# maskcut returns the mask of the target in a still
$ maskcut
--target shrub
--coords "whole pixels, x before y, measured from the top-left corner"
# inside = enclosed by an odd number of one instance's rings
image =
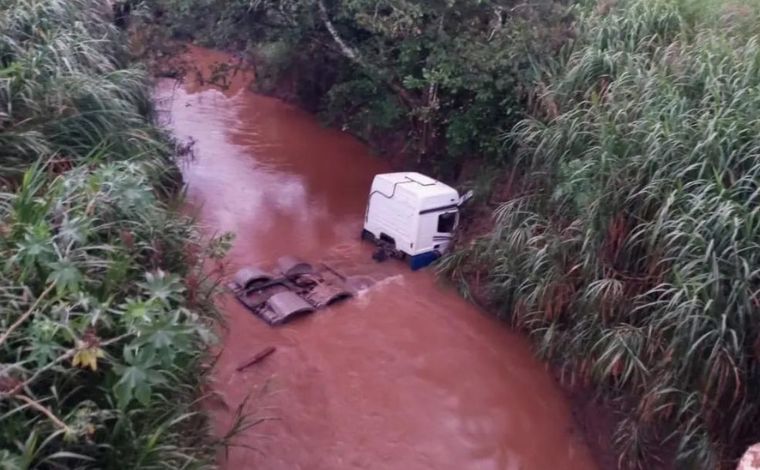
[[[99,0],[0,0],[0,174],[4,182],[0,191],[0,361],[0,458],[3,468],[181,468],[209,466],[213,455],[203,416],[197,413],[197,400],[204,369],[203,363],[214,315],[210,297],[216,283],[200,269],[201,256],[213,253],[222,240],[204,249],[192,221],[174,211],[169,197],[178,183],[170,142],[151,123],[149,94],[144,73],[128,66],[125,39],[110,23],[109,15]]]

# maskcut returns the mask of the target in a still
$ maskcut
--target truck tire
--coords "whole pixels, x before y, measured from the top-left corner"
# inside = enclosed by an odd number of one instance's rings
[[[375,261],[380,262],[382,262],[386,260],[388,256],[384,247],[380,246],[373,253],[372,257]]]
[[[361,235],[361,239],[363,240],[375,242],[376,238],[373,233],[365,229],[363,229]]]

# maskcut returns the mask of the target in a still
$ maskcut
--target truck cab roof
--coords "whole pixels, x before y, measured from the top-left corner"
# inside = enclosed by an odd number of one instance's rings
[[[459,194],[455,189],[437,180],[416,172],[395,172],[375,175],[372,190],[386,197],[394,197],[400,191],[404,192],[405,197],[414,202],[419,212],[428,212],[456,207],[459,201]]]

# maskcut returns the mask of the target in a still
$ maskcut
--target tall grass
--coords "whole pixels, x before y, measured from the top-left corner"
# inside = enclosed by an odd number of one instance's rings
[[[0,137],[0,152],[3,156],[3,174],[21,171],[41,154],[57,154],[60,158],[78,160],[88,157],[94,147],[101,146],[116,155],[136,155],[147,152],[155,152],[157,133],[143,117],[151,109],[145,75],[136,69],[125,67],[128,56],[121,44],[120,32],[106,22],[107,6],[105,2],[52,0],[0,0],[0,89],[0,122],[2,126]]]
[[[211,336],[213,282],[203,275],[199,265],[204,254],[218,254],[218,244],[204,248],[191,221],[173,211],[166,198],[177,183],[170,144],[151,123],[148,88],[144,73],[128,66],[124,38],[111,26],[105,2],[94,0],[0,0],[0,245],[0,467],[9,468],[198,468],[210,465],[213,452],[205,433],[206,425],[196,403],[204,371],[203,356]]]
[[[737,457],[746,444],[760,439],[760,208],[760,52],[757,5],[631,0],[614,7],[609,14],[597,11],[579,20],[580,32],[564,61],[550,78],[545,99],[559,111],[522,122],[509,136],[518,141],[516,166],[523,170],[524,195],[504,203],[496,213],[496,229],[470,249],[470,260],[485,265],[490,295],[510,320],[531,333],[541,353],[564,368],[566,380],[590,384],[633,410],[614,434],[622,467],[649,468],[652,441],[673,443],[679,468],[719,468]],[[449,262],[448,269],[463,269],[460,263]]]

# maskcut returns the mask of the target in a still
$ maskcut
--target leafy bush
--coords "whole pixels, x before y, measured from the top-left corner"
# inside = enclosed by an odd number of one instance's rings
[[[704,6],[702,11],[689,2],[628,0],[607,15],[596,12],[581,19],[582,29],[568,56],[551,78],[546,97],[554,102],[558,114],[522,121],[508,138],[517,142],[525,194],[504,203],[496,213],[496,228],[490,236],[471,247],[469,268],[464,254],[446,266],[459,275],[468,269],[484,270],[489,280],[490,294],[504,315],[533,335],[541,353],[564,368],[567,380],[593,383],[608,396],[626,402],[633,412],[621,422],[615,437],[625,465],[648,469],[649,443],[664,440],[674,443],[681,468],[719,468],[737,457],[746,444],[758,440],[760,377],[760,162],[760,51],[755,33],[759,10],[753,6]]]
[[[212,449],[205,433],[205,422],[196,405],[214,313],[210,297],[216,284],[199,268],[202,256],[215,254],[221,240],[204,249],[192,221],[174,211],[168,198],[178,183],[169,142],[150,122],[150,99],[144,74],[126,64],[125,38],[110,25],[109,13],[98,0],[0,0],[0,174],[4,182],[0,191],[0,363],[0,458],[3,468],[174,468],[201,467],[211,463]]]

